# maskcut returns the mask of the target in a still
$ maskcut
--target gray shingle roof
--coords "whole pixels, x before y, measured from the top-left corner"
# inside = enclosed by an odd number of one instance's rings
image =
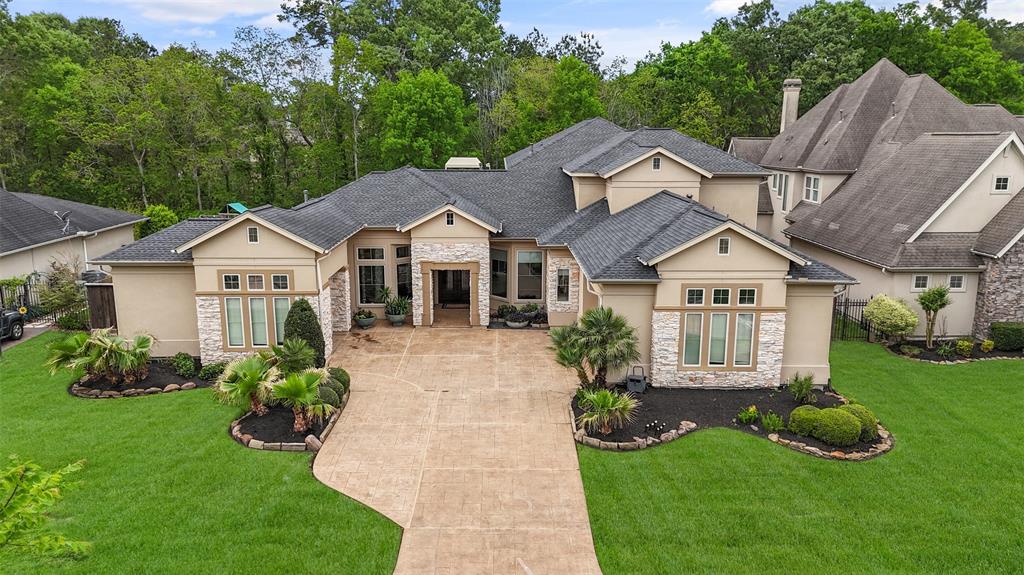
[[[770,146],[774,138],[770,137],[735,137],[730,140],[729,152],[741,159],[755,164],[759,164]]]
[[[774,211],[769,186],[767,182],[763,182],[759,185],[758,192],[758,196],[757,215],[773,215]]]
[[[964,104],[927,75],[909,76],[888,60],[883,58],[854,82],[840,86],[774,139],[759,164],[781,169],[849,172],[870,167],[884,160],[923,134],[933,132],[1016,132],[1024,138],[1024,125],[1000,105],[975,106]]]
[[[816,209],[785,230],[786,234],[886,267],[897,266],[901,247],[1010,135],[1004,134],[927,134],[921,136],[881,163],[855,174]]]
[[[35,194],[10,192],[0,188],[0,253],[12,252],[72,236],[79,232],[87,233],[147,220],[141,215],[114,209],[99,207],[63,199]],[[70,225],[66,234],[61,232],[65,223],[53,215],[54,210],[62,214],[70,212]]]
[[[225,217],[203,217],[187,219],[92,260],[96,263],[115,262],[156,262],[165,263],[188,262],[192,259],[191,250],[179,254],[174,252],[175,248],[194,239],[229,220]]]
[[[924,232],[914,242],[902,244],[894,268],[975,268],[982,265],[981,258],[970,251],[978,238],[978,233],[948,233]]]
[[[993,219],[989,221],[979,234],[973,248],[975,252],[994,257],[1016,237],[1024,227],[1024,187],[1015,194],[1015,195]]]
[[[604,175],[660,147],[675,155],[712,174],[719,175],[739,174],[768,175],[767,171],[755,164],[731,155],[705,143],[670,129],[641,128],[637,130],[618,134],[598,146],[592,148],[561,166],[568,172]]]

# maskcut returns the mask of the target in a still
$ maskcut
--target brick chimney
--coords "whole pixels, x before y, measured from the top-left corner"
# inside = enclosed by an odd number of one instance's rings
[[[783,83],[783,97],[780,129],[780,133],[784,132],[786,128],[792,125],[798,119],[799,98],[802,82],[800,79],[786,79]]]

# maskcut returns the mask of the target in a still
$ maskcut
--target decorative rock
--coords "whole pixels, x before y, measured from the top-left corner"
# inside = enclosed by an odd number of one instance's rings
[[[158,387],[150,387],[145,390],[145,394],[150,395],[160,393],[164,390],[163,389]]]
[[[310,434],[305,437],[305,446],[310,450],[315,452],[319,451],[322,446],[321,441],[314,435]]]
[[[248,447],[255,449],[264,449],[264,442],[260,440],[252,439],[247,443]]]
[[[779,440],[779,435],[775,433],[773,433],[768,435],[768,439],[773,442],[778,442]]]
[[[880,437],[884,440],[886,440],[890,438],[890,433],[885,429],[880,426],[879,425],[878,431],[879,437]]]
[[[306,451],[306,443],[281,443],[280,445],[282,451]]]
[[[243,444],[248,446],[253,439],[253,438],[251,434],[241,434],[240,439]]]
[[[183,390],[187,390],[194,389],[198,386],[193,382],[188,382],[186,383],[181,385],[180,389]]]
[[[181,386],[177,384],[170,384],[163,388],[163,392],[170,392],[177,391],[181,389]]]
[[[121,393],[116,391],[103,391],[99,396],[99,397],[104,398],[117,398],[121,397]]]
[[[263,449],[268,450],[281,450],[282,443],[264,443],[263,445]]]
[[[830,453],[829,454],[832,458],[843,460],[847,459],[847,454],[841,451],[837,450]]]
[[[685,420],[680,423],[681,427],[687,431],[691,431],[696,429],[698,426],[695,422],[687,421],[686,422]]]
[[[750,425],[750,427],[754,432],[759,431],[759,428],[755,425]]]
[[[91,389],[88,393],[87,395],[91,397],[100,397],[102,391],[98,389]]]
[[[677,436],[675,429],[661,434],[659,438],[661,442],[668,442],[674,440]]]
[[[825,454],[819,448],[813,447],[806,447],[805,450],[807,452],[817,456],[821,456]]]

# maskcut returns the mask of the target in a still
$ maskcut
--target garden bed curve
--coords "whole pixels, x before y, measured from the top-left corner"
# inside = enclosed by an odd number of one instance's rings
[[[67,390],[71,395],[85,399],[107,399],[153,395],[208,387],[212,384],[197,377],[186,378],[178,375],[172,367],[162,362],[152,361],[150,367],[150,372],[147,378],[131,385],[114,384],[105,379],[92,381],[87,377],[83,377],[73,383]]]
[[[243,427],[255,417],[251,410],[238,419],[233,421],[229,429],[230,434],[233,439],[244,446],[253,449],[275,451],[304,451],[317,452],[333,429],[348,402],[351,391],[349,390],[341,397],[340,404],[316,432],[306,434],[302,442],[292,441],[266,441],[270,438],[258,439],[253,433],[246,433]],[[314,425],[310,431],[316,430],[318,426]],[[287,413],[292,413],[287,409]]]

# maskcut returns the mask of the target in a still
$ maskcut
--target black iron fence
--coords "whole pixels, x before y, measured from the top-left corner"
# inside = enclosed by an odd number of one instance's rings
[[[16,285],[10,285],[0,284],[0,309],[9,310],[23,310],[26,321],[33,322],[44,321],[54,323],[62,316],[84,312],[88,307],[84,297],[84,287],[82,302],[58,308],[51,308],[44,303],[41,295],[45,280],[34,275],[28,277],[24,284]]]
[[[872,341],[885,336],[871,324],[871,322],[864,318],[864,311],[870,299],[857,299],[841,296],[834,299],[833,307],[831,337],[832,341]]]

